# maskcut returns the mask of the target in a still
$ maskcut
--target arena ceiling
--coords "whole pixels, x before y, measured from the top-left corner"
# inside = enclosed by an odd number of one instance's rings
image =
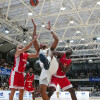
[[[73,50],[73,54],[72,56],[73,60],[77,61],[79,60],[100,59],[100,0],[39,0],[39,2],[38,6],[34,7],[30,5],[30,0],[0,0],[0,38],[7,41],[11,44],[16,45],[19,43],[24,43],[25,45],[31,41],[31,38],[33,30],[33,26],[31,21],[32,17],[37,24],[37,33],[39,36],[38,41],[44,43],[51,44],[53,40],[49,31],[44,28],[45,25],[47,25],[47,23],[50,19],[52,29],[58,36],[60,41],[57,50],[61,51],[65,51],[68,46],[72,48]],[[34,50],[33,46],[30,50],[32,51]],[[0,49],[2,45],[1,44]]]

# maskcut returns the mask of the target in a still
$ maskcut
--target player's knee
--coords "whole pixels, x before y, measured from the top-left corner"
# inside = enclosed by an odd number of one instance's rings
[[[23,95],[24,93],[24,89],[20,89],[19,91],[19,95]]]
[[[45,92],[46,91],[42,88],[39,89],[41,90],[39,90],[41,94]]]
[[[15,91],[15,89],[11,89],[11,91],[10,95],[14,95]]]
[[[41,88],[39,90],[41,94],[43,91],[43,89]]]

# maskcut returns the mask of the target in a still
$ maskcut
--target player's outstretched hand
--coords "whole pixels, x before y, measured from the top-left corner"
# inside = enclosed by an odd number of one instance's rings
[[[36,27],[37,26],[33,19],[31,19],[34,26]]]
[[[32,41],[34,42],[38,37],[38,35],[35,35]]]
[[[51,25],[49,20],[48,25],[46,28],[50,31],[51,29]]]

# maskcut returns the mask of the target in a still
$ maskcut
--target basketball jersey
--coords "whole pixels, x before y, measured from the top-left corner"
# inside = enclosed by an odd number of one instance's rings
[[[71,60],[72,59],[68,59],[67,60],[66,55],[65,53],[59,60],[63,65],[64,66],[66,67],[70,64]],[[60,77],[61,78],[65,77],[65,74],[62,70],[59,64],[59,67],[55,75],[53,76],[57,77]]]
[[[32,86],[32,84],[34,79],[34,75],[33,73],[31,77],[29,73],[27,73],[26,79],[25,86]]]
[[[47,58],[48,53],[48,49],[40,49],[40,52],[38,53],[43,53]]]
[[[24,72],[24,69],[25,71],[27,61],[28,55],[27,53],[21,53],[19,57],[15,57],[14,66],[12,69],[12,71],[20,72]]]

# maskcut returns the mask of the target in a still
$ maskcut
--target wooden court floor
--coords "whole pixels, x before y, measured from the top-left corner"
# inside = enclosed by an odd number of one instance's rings
[[[84,99],[87,100],[100,100],[100,98],[96,97],[92,97],[94,98]],[[58,99],[54,98],[56,99],[49,99],[52,100],[65,100],[67,99],[56,98]],[[42,98],[36,98],[36,100],[42,100]],[[27,100],[33,100],[31,99],[24,99]],[[83,99],[77,99],[80,100],[85,100]],[[69,99],[68,98],[68,100],[69,100]],[[71,100],[71,99],[70,98],[70,100]]]
[[[85,100],[100,100],[100,98],[99,97],[92,97],[93,98],[85,99]],[[56,98],[55,99],[50,99],[50,100],[66,100],[66,99],[62,99],[62,98],[57,98],[57,99]],[[43,100],[42,98],[37,98],[35,100]],[[32,100],[32,99],[23,99],[23,100]],[[78,99],[78,100],[84,100],[84,99]],[[67,100],[71,100],[71,99],[67,99]],[[5,99],[2,99],[2,100],[5,100]],[[16,100],[18,100],[17,98]],[[1,99],[0,99],[1,100]],[[6,99],[7,100],[7,99]]]

